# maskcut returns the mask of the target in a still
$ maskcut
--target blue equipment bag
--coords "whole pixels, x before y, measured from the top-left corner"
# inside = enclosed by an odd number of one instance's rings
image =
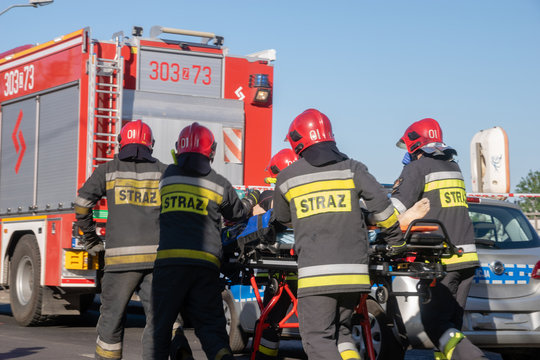
[[[254,242],[266,244],[274,244],[276,240],[276,232],[272,223],[272,208],[263,214],[250,217],[243,231],[238,235],[237,240],[240,249],[243,249],[245,245]]]

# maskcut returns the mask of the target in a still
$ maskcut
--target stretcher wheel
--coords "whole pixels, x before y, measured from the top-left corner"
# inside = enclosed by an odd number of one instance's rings
[[[428,282],[423,281],[419,281],[416,286],[417,292],[418,292],[419,300],[422,304],[428,304],[431,300],[432,296],[431,289]]]

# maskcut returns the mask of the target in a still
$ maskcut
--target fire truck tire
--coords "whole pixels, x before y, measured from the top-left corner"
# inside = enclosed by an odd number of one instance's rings
[[[35,236],[31,234],[26,234],[21,237],[16,246],[11,263],[10,276],[10,303],[13,315],[18,324],[22,326],[28,326],[37,325],[45,321],[48,317],[41,314],[42,302],[42,289],[40,285],[40,280],[41,264],[39,248]]]
[[[388,317],[381,306],[374,299],[367,299],[367,307],[370,319],[373,344],[377,360],[397,360],[404,359],[405,354],[405,350],[396,338],[392,330],[393,323]],[[366,348],[363,343],[362,336],[362,332],[360,322],[360,315],[354,313],[352,321],[352,331],[353,339],[362,354],[362,358],[369,358],[366,353]]]
[[[248,336],[242,329],[240,324],[239,315],[237,311],[234,299],[232,295],[227,289],[222,292],[222,297],[224,310],[226,321],[226,328],[229,335],[229,344],[231,349],[233,353],[239,353],[243,352],[246,347],[248,340]]]

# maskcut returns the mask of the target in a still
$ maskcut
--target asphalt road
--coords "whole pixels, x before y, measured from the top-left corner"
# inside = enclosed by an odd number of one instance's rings
[[[45,326],[37,327],[21,327],[17,325],[11,314],[8,292],[0,290],[0,360],[9,359],[62,360],[93,359],[96,335],[95,328],[99,314],[98,310],[99,304],[95,303],[88,312],[81,316],[64,317]],[[140,341],[145,321],[141,306],[135,304],[129,308],[124,339],[124,360],[136,360],[141,358],[141,346]],[[290,340],[282,342],[280,353],[284,360],[301,359],[303,354],[299,341]],[[196,360],[202,360],[206,359],[199,342],[191,328],[185,330]],[[431,360],[433,357],[431,351],[411,350],[406,353],[405,360]],[[489,353],[489,360],[499,360],[502,358],[497,354]],[[236,355],[237,360],[249,360],[249,355]]]

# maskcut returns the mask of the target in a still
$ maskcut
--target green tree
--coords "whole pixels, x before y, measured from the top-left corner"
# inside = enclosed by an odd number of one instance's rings
[[[516,188],[516,193],[533,193],[540,194],[540,171],[534,171],[530,170],[526,177],[522,177]],[[540,198],[522,198],[519,202],[520,206],[524,212],[540,212]]]

